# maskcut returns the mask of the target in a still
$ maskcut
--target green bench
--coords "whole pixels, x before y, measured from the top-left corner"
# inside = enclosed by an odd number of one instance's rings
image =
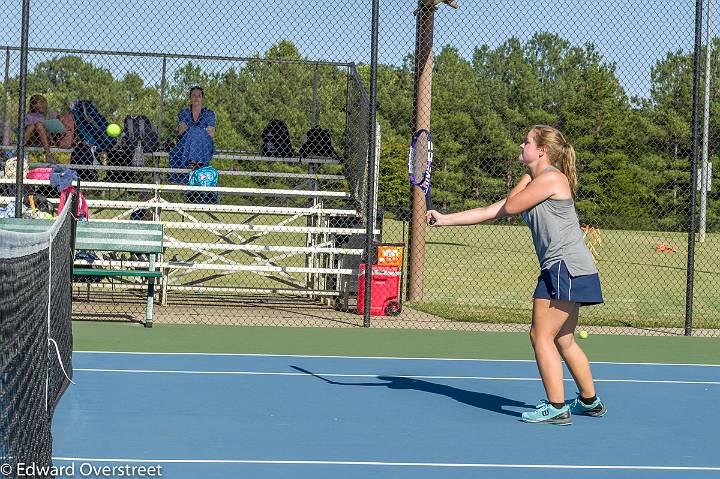
[[[158,255],[163,253],[163,225],[159,223],[128,221],[92,221],[88,222],[77,222],[75,245],[75,251],[125,252],[148,255],[148,269],[119,269],[100,267],[73,267],[73,274],[77,277],[134,277],[147,278],[147,298],[145,326],[152,327],[155,280],[162,277],[162,272],[157,269]],[[53,220],[42,220],[3,218],[0,221],[0,229],[22,232],[35,232],[47,230]]]
[[[75,276],[122,277],[136,277],[147,278],[147,301],[145,327],[152,327],[155,284],[156,279],[162,277],[162,272],[157,269],[157,255],[163,253],[163,225],[159,223],[152,223],[132,221],[118,222],[77,222],[75,246],[75,251],[125,252],[148,255],[148,269],[121,269],[76,267],[72,270]]]

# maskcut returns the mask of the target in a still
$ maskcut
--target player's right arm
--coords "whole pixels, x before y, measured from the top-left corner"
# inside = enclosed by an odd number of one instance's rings
[[[434,210],[427,211],[427,222],[432,218],[436,219],[432,226],[459,226],[472,225],[493,219],[499,219],[507,216],[504,210],[506,199],[502,200],[487,206],[450,214],[442,214]]]
[[[434,210],[427,211],[427,221],[429,222],[432,217],[436,220],[433,226],[461,226],[478,224],[486,221],[500,219],[511,215],[505,210],[505,205],[508,199],[511,198],[525,189],[532,179],[527,173],[521,177],[518,183],[510,192],[507,197],[490,205],[450,214],[442,214]]]

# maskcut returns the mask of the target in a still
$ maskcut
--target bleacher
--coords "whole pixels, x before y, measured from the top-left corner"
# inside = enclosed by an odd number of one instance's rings
[[[188,174],[190,169],[173,169],[161,166],[166,161],[167,152],[157,152],[146,155],[146,166],[66,165],[78,171],[95,170],[99,181],[82,181],[80,186],[86,197],[92,222],[143,221],[161,222],[164,227],[164,251],[156,265],[163,273],[158,294],[160,305],[167,305],[173,293],[227,294],[240,295],[301,296],[321,300],[342,296],[346,302],[352,280],[358,273],[356,266],[363,251],[360,241],[347,240],[365,236],[364,214],[352,192],[352,187],[343,174],[321,172],[322,165],[338,165],[340,160],[329,158],[273,158],[245,153],[219,152],[213,159],[263,163],[282,162],[296,166],[295,171],[220,170],[218,187],[195,187],[168,182],[169,174]],[[143,261],[136,258],[103,258],[92,264],[106,268],[143,267]],[[86,285],[93,289],[110,289],[114,291],[137,288],[133,281],[109,279]],[[217,204],[188,202],[187,193],[218,193],[221,199]],[[257,187],[221,186],[240,177],[258,183]],[[126,181],[106,181],[107,172],[126,173]],[[293,187],[283,188],[263,186],[268,180],[285,182]],[[47,180],[25,180],[23,184],[33,187],[49,185]],[[0,179],[0,185],[15,185],[14,178]],[[6,204],[14,199],[10,196],[2,196],[0,202]],[[87,266],[87,261],[77,260],[76,266]],[[47,198],[50,203],[57,203],[57,198]],[[71,151],[52,149],[58,154]]]
[[[23,138],[36,146],[27,148],[29,168],[47,166],[47,162],[66,164],[77,172],[90,210],[90,222],[162,222],[164,251],[156,263],[163,273],[156,290],[159,309],[164,304],[180,309],[189,304],[197,317],[205,310],[195,303],[203,298],[214,304],[246,304],[252,295],[284,299],[286,304],[324,303],[337,297],[352,294],[367,231],[367,218],[373,218],[375,235],[381,231],[374,205],[369,202],[368,164],[371,148],[379,152],[379,134],[375,146],[369,143],[370,104],[364,81],[354,63],[294,60],[287,64],[262,58],[189,56],[159,53],[75,52],[92,65],[118,61],[126,65],[128,72],[149,72],[154,64],[161,77],[142,87],[151,90],[157,85],[157,95],[125,97],[119,88],[106,95],[96,95],[92,84],[65,84],[60,91],[50,84],[44,92],[50,109],[65,117],[64,130],[50,141],[49,159],[38,146],[42,137]],[[187,62],[197,64],[204,74],[248,73],[257,66],[289,86],[275,91],[258,90],[260,96],[241,110],[227,107],[229,90],[208,91],[208,108],[218,113],[212,162],[220,177],[216,187],[188,186],[189,167],[171,168],[177,159],[169,153],[183,145],[176,115],[188,106],[190,93],[178,75]],[[95,309],[88,308],[90,318],[103,317],[97,312],[121,310],[121,302],[142,297],[138,282],[122,277],[106,278],[76,287],[78,301],[95,301]],[[144,266],[144,257],[123,252],[100,255],[94,265],[122,269]],[[3,147],[12,156],[19,131],[12,115],[2,109]],[[47,182],[25,180],[24,185],[57,205],[58,197]],[[0,208],[13,201],[15,177],[0,180]],[[266,134],[269,125],[288,122],[280,134]],[[107,134],[110,123],[122,124],[120,134]],[[230,311],[225,322],[234,323],[241,314]],[[182,150],[181,165],[190,163],[189,152]],[[265,85],[261,78],[249,78],[249,85]],[[131,128],[142,116],[145,127]],[[59,144],[73,145],[73,149],[52,147]],[[272,95],[273,102],[264,101],[262,95]],[[51,51],[35,53],[55,57]],[[377,162],[374,188],[377,192]],[[205,163],[205,155],[196,158]]]

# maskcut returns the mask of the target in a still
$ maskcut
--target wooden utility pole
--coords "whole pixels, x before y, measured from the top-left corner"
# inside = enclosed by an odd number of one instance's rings
[[[414,130],[426,129],[430,131],[430,123],[432,88],[433,42],[434,22],[434,16],[438,3],[445,3],[456,10],[458,7],[454,0],[419,0],[415,13],[416,19],[416,32],[414,86]],[[423,299],[424,281],[426,213],[425,194],[419,187],[412,186],[412,214],[408,250],[409,254],[407,298],[410,302]],[[419,150],[417,152],[418,156],[427,155],[427,151]]]

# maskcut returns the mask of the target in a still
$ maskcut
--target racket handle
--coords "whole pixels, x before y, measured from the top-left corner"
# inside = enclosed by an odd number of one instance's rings
[[[426,207],[426,211],[429,211],[433,209],[432,203],[429,190],[425,193]],[[431,225],[435,224],[436,220],[432,217],[431,217],[428,223],[429,224]]]
[[[31,209],[33,210],[37,209],[36,206],[34,199],[34,195],[30,194],[29,196],[28,194],[28,203]]]

